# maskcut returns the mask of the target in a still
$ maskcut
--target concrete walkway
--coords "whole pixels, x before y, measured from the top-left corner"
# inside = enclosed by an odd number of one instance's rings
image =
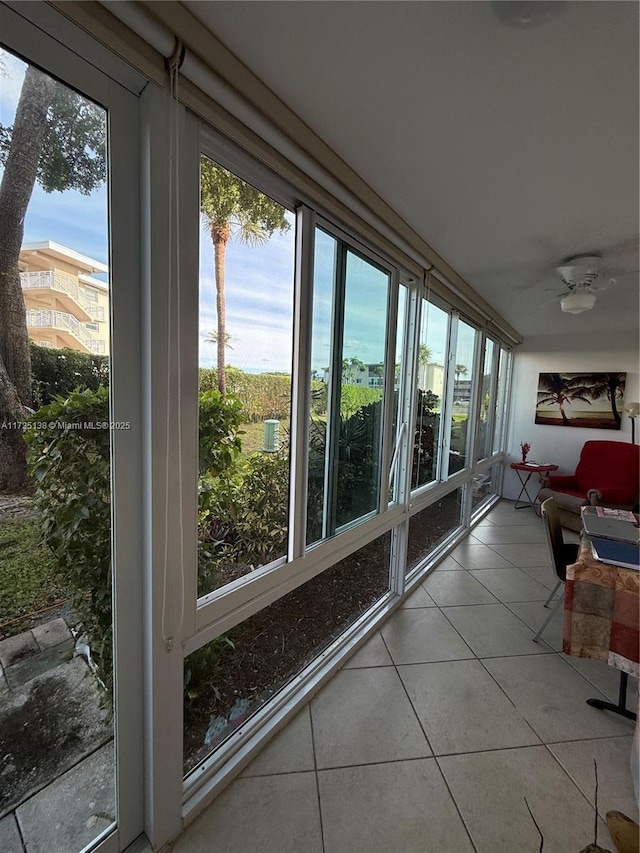
[[[75,641],[63,618],[58,618],[0,642],[0,851],[6,853],[72,853],[83,848],[115,820],[113,733],[100,689],[83,658],[73,656]]]

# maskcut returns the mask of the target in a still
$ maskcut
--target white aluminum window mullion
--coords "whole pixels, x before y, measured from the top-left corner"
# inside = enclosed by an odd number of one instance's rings
[[[405,295],[404,310],[404,322],[402,332],[402,342],[400,363],[401,367],[400,374],[398,378],[398,420],[395,426],[396,431],[394,455],[395,459],[389,465],[394,467],[390,474],[393,478],[394,500],[396,504],[406,504],[409,484],[406,479],[407,469],[407,460],[410,456],[412,448],[412,441],[410,429],[412,411],[411,407],[412,395],[412,390],[410,382],[409,359],[409,353],[412,352],[410,338],[414,327],[411,319],[416,289],[413,278],[408,278],[410,285],[400,283],[399,293],[404,290]],[[394,354],[394,385],[395,383],[395,352]]]
[[[479,418],[470,419],[472,408],[479,416],[482,409],[482,400],[486,347],[489,339],[486,334],[486,330],[476,330],[474,341],[474,350],[472,364],[472,385],[470,399],[469,424],[467,430],[467,435],[469,446],[469,466],[475,466],[477,459],[476,447],[478,447]]]
[[[141,319],[139,235],[139,160],[131,154],[139,149],[139,101],[131,95],[124,99],[121,87],[113,86],[119,97],[109,112],[110,257],[111,327],[110,387],[111,417],[116,422],[131,422],[131,430],[113,432],[112,437],[112,554],[114,570],[113,606],[114,616],[114,721],[117,747],[116,756],[117,814],[121,846],[126,846],[142,832],[143,763],[142,635],[142,580],[139,568],[142,562],[142,428],[140,331]]]
[[[417,386],[421,315],[424,283],[420,283],[408,289],[407,314],[405,337],[405,347],[403,355],[403,379],[402,384],[403,398],[402,402],[403,414],[403,423],[407,424],[403,439],[403,449],[401,454],[398,478],[401,488],[398,499],[407,509],[411,501],[411,484],[413,472],[413,452],[415,440],[417,413]]]
[[[142,183],[142,272],[145,328],[143,333],[145,432],[143,447],[145,470],[145,552],[143,565],[145,586],[144,638],[145,672],[144,688],[145,708],[145,831],[154,848],[158,848],[180,833],[183,765],[182,743],[183,729],[183,653],[182,634],[178,630],[181,620],[181,604],[184,588],[180,570],[179,536],[169,534],[167,567],[165,576],[165,536],[179,528],[179,508],[177,498],[177,411],[171,408],[167,399],[167,376],[169,351],[172,347],[172,366],[176,368],[175,334],[168,338],[169,286],[170,259],[168,250],[169,216],[169,141],[167,132],[171,107],[167,93],[150,84],[141,95],[143,152]],[[169,470],[169,513],[165,523],[168,461]],[[167,455],[167,407],[171,414],[168,460]],[[170,647],[163,638],[163,634],[176,637]],[[197,454],[197,444],[190,451]],[[175,401],[175,380],[172,387]]]
[[[449,456],[453,407],[453,401],[456,359],[457,355],[457,337],[459,317],[459,313],[455,311],[450,314],[447,350],[447,356],[445,360],[445,368],[444,387],[446,391],[441,408],[442,426],[442,441],[438,456],[438,481],[446,481],[449,477]]]
[[[387,320],[387,333],[385,357],[385,371],[383,389],[383,419],[381,441],[381,457],[380,488],[378,506],[379,513],[385,511],[389,502],[390,463],[395,454],[394,430],[396,426],[393,422],[393,407],[395,376],[395,359],[399,290],[398,274],[397,270],[391,275],[389,285]]]
[[[489,391],[489,397],[491,404],[487,417],[486,433],[487,437],[486,456],[490,457],[493,453],[494,440],[495,438],[494,432],[497,420],[497,407],[501,404],[498,398],[499,390],[498,383],[499,373],[500,345],[493,339],[485,337],[485,341],[491,341],[493,348],[492,362],[490,370],[490,375],[491,379]]]
[[[484,374],[484,357],[486,341],[486,337],[483,330],[474,329],[474,349],[472,357],[472,369],[469,412],[467,430],[467,463],[466,467],[471,468],[475,465],[478,430],[478,417],[480,409],[480,401],[482,394],[482,378]]]
[[[511,387],[513,374],[514,355],[512,351],[507,351],[507,361],[505,375],[505,404],[503,412],[503,432],[501,446],[501,451],[506,454],[508,450],[508,445],[510,438],[510,423],[512,396],[513,396]]]
[[[501,440],[497,452],[500,457],[500,465],[496,473],[495,488],[496,495],[502,496],[508,448],[508,442],[510,438],[510,420],[512,393],[511,387],[513,367],[513,352],[502,347],[500,352],[505,351],[505,371],[503,380],[504,386],[502,408]]]
[[[331,351],[329,377],[327,420],[325,438],[325,466],[323,508],[323,539],[333,536],[336,530],[336,516],[338,473],[338,463],[340,432],[340,407],[342,387],[342,371],[345,301],[346,266],[347,246],[339,239],[336,244],[336,252],[333,287],[333,306],[331,330]]]
[[[200,175],[201,133],[198,119],[180,109],[179,197],[175,199],[179,232],[173,239],[179,243],[179,267],[180,293],[176,294],[181,300],[180,311],[176,312],[175,323],[180,318],[181,393],[179,402],[182,437],[182,456],[180,463],[182,470],[182,500],[179,509],[184,537],[182,558],[183,604],[182,639],[195,633],[198,590],[198,530],[199,413],[199,335],[192,332],[199,329],[199,305],[200,207]]]
[[[506,450],[506,440],[508,421],[510,394],[510,384],[511,368],[513,356],[511,352],[502,347],[499,347],[499,354],[498,369],[499,371],[503,353],[504,353],[504,373],[501,378],[502,384],[501,399],[496,402],[500,409],[500,420],[498,421],[500,430],[499,439],[496,443],[496,453],[504,453]]]
[[[292,378],[290,470],[289,522],[289,542],[288,547],[289,561],[303,556],[306,544],[309,446],[311,353],[313,316],[313,280],[315,237],[315,214],[308,207],[302,206],[296,210],[296,220],[294,332]]]

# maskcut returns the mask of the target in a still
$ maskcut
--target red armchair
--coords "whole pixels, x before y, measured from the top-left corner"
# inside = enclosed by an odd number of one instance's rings
[[[581,527],[580,507],[587,505],[632,509],[637,505],[640,486],[640,447],[629,443],[605,441],[587,441],[583,447],[575,473],[571,475],[550,475],[542,478],[542,487],[538,497],[541,502],[552,496],[558,505],[563,526],[579,531]]]

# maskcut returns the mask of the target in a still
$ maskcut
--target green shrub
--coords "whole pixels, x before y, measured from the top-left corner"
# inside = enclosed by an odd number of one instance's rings
[[[35,503],[41,515],[43,541],[51,548],[59,568],[72,592],[72,604],[91,642],[92,654],[99,668],[101,677],[108,689],[112,690],[112,633],[110,539],[111,500],[110,496],[109,428],[90,428],[90,424],[104,424],[109,422],[108,389],[101,387],[96,390],[73,391],[66,399],[60,398],[41,408],[31,419],[32,428],[26,432],[28,467],[35,486]],[[47,429],[39,424],[50,424]]]
[[[341,390],[341,403],[340,410],[341,418],[346,421],[368,405],[377,403],[381,401],[383,393],[381,388],[374,388],[366,386],[349,385],[345,383]]]
[[[256,453],[248,461],[241,485],[237,491],[237,501],[233,511],[233,520],[239,539],[237,547],[237,560],[255,565],[263,565],[285,554],[287,549],[289,481],[289,456],[287,444],[282,444],[279,450],[274,453]]]
[[[225,371],[226,377],[227,392],[240,400],[245,419],[249,422],[258,422],[268,419],[288,420],[290,416],[291,376],[285,373],[266,373],[254,374],[246,373],[239,368],[227,367]],[[217,371],[212,368],[201,368],[199,372],[200,392],[217,388]]]
[[[245,419],[241,402],[230,394],[223,396],[216,390],[209,390],[199,395],[199,473],[215,477],[228,470],[241,451],[240,428]]]
[[[108,690],[112,685],[112,619],[110,452],[110,429],[93,427],[109,422],[109,393],[106,387],[95,390],[72,391],[66,399],[58,398],[38,411],[30,420],[32,427],[25,433],[29,470],[35,486],[35,502],[42,519],[42,537],[53,553],[59,570],[72,592],[73,607],[90,639],[92,653]],[[231,471],[241,449],[240,431],[243,418],[241,403],[229,395],[223,397],[214,389],[201,395],[199,432],[201,483],[222,483],[221,475]],[[208,515],[206,488],[201,488],[201,514]],[[230,478],[226,489],[231,489],[234,480]],[[41,424],[53,424],[44,429]]]
[[[185,701],[196,701],[201,698],[213,695],[216,699],[220,699],[220,693],[216,683],[219,679],[223,668],[225,654],[235,648],[233,643],[226,635],[220,635],[185,658],[183,672],[183,689]]]
[[[199,594],[210,592],[224,583],[223,570],[239,565],[243,566],[258,567],[284,555],[286,551],[288,524],[289,460],[288,446],[284,443],[277,452],[269,454],[259,452],[252,455],[240,465],[226,472],[224,477],[202,477],[199,486],[199,567],[198,584]]]
[[[378,450],[380,439],[382,403],[379,390],[354,387],[358,390],[378,393],[378,401],[362,406],[346,418],[341,415],[338,442],[339,475],[337,484],[336,507],[336,521],[339,526],[371,510],[374,503],[379,481],[378,462]],[[322,534],[326,441],[326,423],[313,418],[310,423],[309,442],[309,465],[307,511],[307,542],[316,542]]]
[[[56,397],[67,397],[71,391],[80,388],[88,388],[95,391],[101,386],[107,386],[109,379],[109,356],[83,353],[66,348],[56,349],[39,346],[30,341],[33,401],[36,408],[53,402]]]

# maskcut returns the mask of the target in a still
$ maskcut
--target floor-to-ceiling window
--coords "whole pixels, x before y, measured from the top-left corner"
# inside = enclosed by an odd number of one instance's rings
[[[81,240],[89,240],[91,216],[101,215],[105,247],[101,254],[79,243],[70,249],[107,267],[83,273],[87,299],[52,275],[55,306],[38,306],[31,327],[43,338],[44,310],[70,314],[74,298],[88,316],[76,317],[88,342],[105,325],[110,360],[105,383],[108,428],[86,477],[107,521],[98,532],[109,554],[104,599],[110,604],[115,634],[115,753],[105,778],[114,803],[87,817],[87,833],[109,832],[120,849],[142,828],[143,745],[146,759],[147,829],[154,842],[164,843],[264,735],[334,668],[358,637],[383,619],[402,592],[406,568],[411,582],[462,534],[471,512],[494,494],[503,441],[508,356],[498,340],[488,340],[481,359],[480,320],[428,292],[424,272],[353,221],[345,223],[232,144],[150,82],[142,100],[144,144],[137,137],[138,106],[130,79],[101,89],[76,56],[65,71],[40,52],[35,59],[103,116],[107,155],[102,208],[85,214],[81,197],[57,216],[55,227],[74,226]],[[89,630],[79,639],[88,673],[101,658]],[[93,296],[104,284],[110,303],[101,316]],[[106,492],[99,493],[95,477],[108,471]],[[87,520],[81,500],[77,502],[78,528]],[[136,212],[140,185],[145,216]],[[141,160],[144,165],[141,184],[134,165]],[[59,166],[54,146],[46,154]],[[95,160],[89,145],[82,157]]]
[[[0,31],[0,371],[2,375],[0,457],[3,498],[0,519],[0,732],[3,783],[0,798],[3,841],[41,850],[123,849],[142,832],[141,475],[140,353],[138,345],[140,318],[138,215],[138,94],[144,79],[113,60],[111,75],[124,74],[118,83],[60,43],[55,12],[45,10],[39,27],[3,4]]]

